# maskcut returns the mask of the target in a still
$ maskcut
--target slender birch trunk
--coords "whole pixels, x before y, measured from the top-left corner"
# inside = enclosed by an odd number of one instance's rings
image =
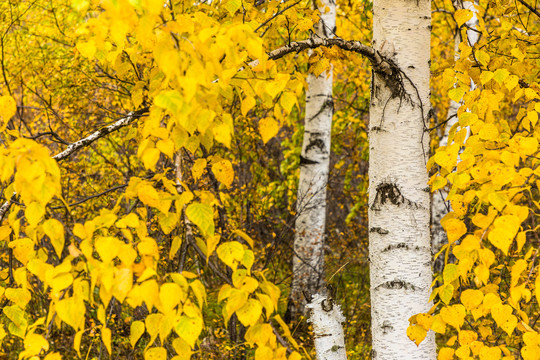
[[[327,296],[322,296],[316,293],[307,307],[311,309],[311,313],[308,321],[313,324],[314,339],[314,343],[318,360],[347,360],[344,333],[342,324],[345,320],[339,305],[335,304],[331,298]]]
[[[449,212],[451,208],[450,203],[445,200],[448,194],[447,188],[443,188],[433,194],[432,201],[432,215],[431,220],[432,242],[432,253],[436,254],[447,242],[446,234],[440,223],[441,219]],[[477,0],[474,3],[470,1],[454,0],[453,3],[456,10],[463,9],[468,9],[472,11],[474,15],[466,24],[469,28],[466,32],[468,44],[473,47],[479,39],[479,33],[476,31],[478,22],[477,14],[478,10],[473,5],[478,4]],[[448,142],[449,130],[458,122],[457,113],[461,105],[451,99],[447,115],[447,122],[438,146],[447,146]],[[441,272],[444,267],[444,256],[440,256],[434,260],[433,268],[434,272]],[[455,55],[456,61],[459,57],[459,45],[462,41],[462,36],[458,29],[455,39]],[[471,81],[471,91],[475,89],[475,84]]]
[[[332,88],[332,67],[317,77],[311,73],[307,77],[308,86],[306,97],[304,136],[300,161],[300,174],[297,198],[297,217],[295,228],[294,251],[292,265],[293,274],[288,309],[291,319],[295,319],[300,315],[306,314],[306,301],[303,292],[313,295],[321,290],[324,280],[324,248],[326,213],[326,188],[328,180],[333,107]],[[315,28],[315,36],[323,38],[333,38],[336,22],[335,17],[336,13],[334,0],[322,0],[320,9],[321,17]]]
[[[405,335],[411,315],[428,311],[431,306],[429,299],[432,277],[430,231],[430,196],[427,181],[426,163],[428,155],[428,142],[427,123],[429,109],[431,8],[429,0],[374,0],[373,47],[395,63],[401,70],[399,74],[374,72],[371,99],[369,133],[370,154],[369,159],[369,239],[372,321],[372,359],[416,359],[429,360],[437,358],[433,333],[429,333],[425,340],[418,347]]]

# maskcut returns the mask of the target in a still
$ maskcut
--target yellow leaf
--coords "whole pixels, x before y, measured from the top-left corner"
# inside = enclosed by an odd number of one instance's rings
[[[6,128],[7,125],[10,120],[16,113],[17,108],[15,100],[10,95],[0,96],[0,131],[3,132]]]
[[[424,340],[427,334],[427,330],[422,327],[418,325],[410,325],[407,329],[407,336],[408,336],[410,340],[414,341],[417,346]]]
[[[176,255],[177,252],[180,248],[182,241],[180,237],[178,236],[174,236],[173,238],[169,252],[169,260],[173,260]]]
[[[231,186],[234,179],[234,170],[232,165],[229,160],[222,160],[217,162],[213,163],[212,170],[217,180],[223,184],[228,188]]]
[[[143,182],[137,186],[137,194],[140,200],[146,205],[153,207],[159,207],[160,200],[159,195],[155,188],[150,185]]]
[[[508,90],[512,90],[519,82],[519,77],[515,75],[510,75],[509,77],[505,79],[504,84],[507,88]]]
[[[245,43],[246,49],[248,52],[249,56],[253,59],[260,59],[264,57],[265,56],[264,51],[262,39],[258,37],[254,38],[249,38]]]
[[[458,103],[460,102],[462,98],[465,93],[465,89],[461,87],[457,87],[459,88],[453,88],[448,91],[448,94],[451,100],[453,100]]]
[[[207,165],[207,163],[206,159],[201,158],[196,160],[195,161],[192,167],[192,175],[194,179],[194,180],[198,180],[202,175]]]
[[[84,330],[80,330],[75,334],[74,339],[73,347],[76,351],[80,358],[82,357],[80,352],[80,348],[82,339],[82,335],[84,334]]]
[[[192,350],[189,344],[185,342],[182,338],[175,338],[172,343],[174,349],[179,356],[180,360],[191,360]]]
[[[45,207],[41,204],[37,202],[31,202],[27,207],[25,211],[26,218],[31,226],[33,226],[37,225],[45,213]]]
[[[530,111],[527,113],[527,117],[533,127],[537,125],[536,124],[538,121],[538,112],[536,111]]]
[[[172,312],[175,307],[179,304],[182,297],[183,292],[181,288],[175,283],[165,283],[160,287],[160,291],[159,296],[163,310],[165,314]]]
[[[117,255],[119,250],[122,243],[121,241],[113,237],[100,237],[95,241],[95,246],[96,250],[104,263],[110,263]]]
[[[234,232],[233,233],[239,236],[247,242],[250,246],[252,248],[254,247],[254,243],[252,238],[244,232],[241,230],[237,229],[232,231]]]
[[[464,321],[466,313],[465,307],[460,304],[456,304],[458,305],[449,306],[442,308],[440,313],[443,320],[450,325],[459,330]]]
[[[64,228],[62,224],[58,220],[54,219],[48,219],[43,225],[43,229],[45,233],[49,238],[58,257],[61,258],[61,255],[64,248],[65,239],[64,236]]]
[[[215,140],[223,144],[228,148],[230,148],[231,144],[232,136],[232,130],[230,126],[226,124],[222,123],[221,123],[212,128],[212,132],[214,136]]]
[[[94,40],[91,40],[87,42],[78,42],[76,45],[77,50],[81,53],[81,55],[89,59],[93,58],[95,54],[97,49],[96,48]]]
[[[245,326],[251,326],[256,324],[260,317],[262,313],[262,307],[261,303],[257,300],[253,299],[248,299],[247,303],[236,311],[237,316],[241,323]]]
[[[499,136],[499,132],[497,128],[494,124],[488,123],[481,128],[478,134],[481,139],[486,140],[496,140]]]
[[[240,289],[230,289],[228,299],[225,308],[227,315],[226,317],[228,321],[229,317],[246,303],[248,299],[248,293]]]
[[[483,291],[471,289],[466,289],[468,290],[463,291],[461,295],[461,302],[465,307],[469,311],[479,306],[482,302],[484,296],[482,292]]]
[[[445,347],[444,347],[440,349],[438,355],[437,360],[453,360],[454,358],[454,349]]]
[[[483,71],[480,76],[480,78],[481,84],[485,84],[491,80],[494,76],[494,73],[490,71]]]
[[[521,156],[525,156],[532,155],[537,151],[538,145],[538,140],[534,137],[527,137],[519,139],[519,153]]]
[[[447,220],[443,219],[441,222],[442,227],[444,228],[447,233],[449,243],[452,243],[461,238],[467,231],[466,225],[460,220],[451,218]]]
[[[172,140],[168,139],[161,139],[163,140],[159,140],[156,144],[157,149],[158,149],[163,153],[169,157],[171,159],[173,159],[174,153],[174,143]]]
[[[510,53],[520,61],[523,61],[525,57],[525,54],[517,47],[513,47],[510,52]]]
[[[203,326],[203,320],[199,317],[190,317],[182,315],[179,320],[174,329],[177,334],[192,348],[194,347],[195,343],[199,336],[202,330]]]
[[[112,351],[111,348],[111,331],[110,329],[106,327],[102,327],[101,332],[101,337],[104,344],[106,348],[109,355],[110,356]]]
[[[471,10],[465,9],[458,9],[454,14],[454,19],[455,19],[458,26],[459,27],[463,26],[462,25],[473,17],[473,13]]]
[[[167,360],[167,351],[165,348],[161,347],[155,347],[148,349],[144,354],[144,359],[147,360]]]
[[[130,343],[133,348],[134,348],[137,342],[144,333],[145,331],[145,327],[143,322],[141,321],[135,321],[131,324],[130,333]]]
[[[451,284],[447,284],[443,286],[439,292],[439,296],[441,299],[445,304],[449,304],[453,297],[455,287]]]
[[[475,56],[478,61],[484,66],[486,66],[489,64],[490,60],[490,55],[486,52],[481,50],[477,50],[475,53]]]
[[[294,92],[283,92],[281,95],[280,100],[280,104],[287,114],[291,112],[292,108],[297,102],[297,98]]]
[[[206,239],[207,245],[207,263],[210,256],[214,251],[221,238],[219,234],[218,234],[211,236]]]
[[[196,224],[201,231],[205,236],[213,236],[215,228],[214,227],[214,214],[213,207],[209,205],[201,203],[191,203],[186,209],[185,213],[189,219],[195,224]]]
[[[500,304],[495,304],[491,309],[491,314],[493,318],[499,327],[509,335],[507,336],[511,336],[518,322],[516,317],[512,313],[513,311],[511,307],[512,306]]]
[[[20,354],[23,355],[24,353],[24,357],[29,357],[39,355],[42,351],[47,352],[49,348],[49,344],[47,340],[41,335],[39,335],[34,333],[30,333],[25,336],[24,342],[25,350]]]
[[[144,165],[146,169],[153,170],[155,169],[155,166],[160,157],[160,153],[159,149],[155,148],[149,148],[145,149],[141,157]]]
[[[512,266],[511,273],[511,287],[512,287],[516,286],[519,280],[520,276],[523,271],[527,269],[527,262],[523,259],[518,259],[514,265]]]
[[[247,116],[246,115],[250,109],[251,109],[255,106],[256,102],[256,101],[252,96],[248,96],[242,100],[241,107],[241,111],[243,116]]]
[[[510,74],[508,70],[506,69],[497,69],[494,73],[493,79],[500,85],[507,79]]]
[[[245,251],[243,245],[236,241],[231,241],[220,245],[217,250],[217,255],[223,262],[234,270],[236,269],[238,262],[242,260]]]
[[[504,254],[507,254],[511,244],[519,229],[521,223],[518,217],[514,215],[503,215],[494,220],[494,229],[489,233],[488,238],[491,243],[498,248],[504,252]]]
[[[160,325],[162,321],[163,317],[163,315],[159,313],[155,313],[147,316],[145,320],[146,329],[147,331],[150,336],[150,340],[149,344],[152,344],[156,338],[158,334]]]
[[[75,329],[76,331],[84,327],[86,309],[83,300],[75,297],[70,297],[70,298],[59,300],[56,304],[55,308],[58,315],[61,320]]]
[[[478,336],[476,332],[469,330],[463,330],[461,331],[460,331],[458,336],[459,342],[462,345],[468,345],[470,344],[478,338]]]
[[[481,348],[478,355],[480,356],[480,360],[499,360],[501,357],[501,351],[502,350],[497,347],[493,347],[483,346],[485,347]]]
[[[259,131],[261,135],[264,144],[265,144],[278,133],[279,129],[279,123],[275,120],[272,118],[264,118],[259,121]]]

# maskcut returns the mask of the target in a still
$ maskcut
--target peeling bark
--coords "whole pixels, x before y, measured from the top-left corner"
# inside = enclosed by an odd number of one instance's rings
[[[379,0],[374,2],[374,25],[373,48],[391,64],[395,64],[399,69],[387,74],[374,67],[371,99],[369,133],[370,154],[369,182],[369,241],[372,317],[372,359],[436,359],[434,335],[430,332],[418,348],[407,336],[408,319],[415,314],[430,310],[429,296],[432,277],[429,224],[430,199],[426,167],[429,137],[426,124],[430,107],[429,95],[430,63],[431,4],[429,0]]]
[[[304,125],[304,135],[300,160],[300,172],[297,199],[297,217],[295,225],[295,235],[293,248],[291,292],[289,298],[288,311],[291,319],[295,319],[306,313],[306,300],[303,293],[314,294],[319,293],[324,282],[324,250],[326,211],[326,188],[328,180],[333,107],[332,86],[332,68],[316,76],[310,72],[307,79],[308,87],[306,94],[306,105]],[[332,38],[335,27],[335,2],[331,0],[324,0],[320,6],[321,18],[315,29],[315,33],[322,38]],[[323,11],[326,7],[330,8],[328,12]]]

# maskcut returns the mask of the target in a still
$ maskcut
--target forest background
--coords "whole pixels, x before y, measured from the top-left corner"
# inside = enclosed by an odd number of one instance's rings
[[[311,333],[304,320],[288,324],[284,319],[292,274],[291,265],[305,106],[306,73],[319,75],[333,66],[333,114],[325,248],[325,277],[344,313],[348,358],[369,359],[371,350],[367,206],[368,118],[370,102],[371,63],[357,53],[321,46],[268,59],[269,52],[311,38],[321,10],[310,1],[203,2],[148,0],[25,0],[0,2],[0,104],[1,258],[0,283],[2,356],[10,358],[216,358],[296,359],[314,357]],[[451,206],[441,222],[449,242],[437,255],[448,263],[434,278],[433,309],[410,319],[409,338],[419,343],[430,329],[436,332],[440,358],[537,359],[540,353],[538,251],[538,147],[540,10],[536,1],[489,0],[467,9],[457,1],[432,0],[431,74],[430,159],[426,165],[433,197],[444,193]],[[371,44],[373,16],[371,1],[338,2],[335,37]],[[466,30],[480,34],[477,43],[470,43]],[[460,106],[455,116],[449,115],[451,100]]]

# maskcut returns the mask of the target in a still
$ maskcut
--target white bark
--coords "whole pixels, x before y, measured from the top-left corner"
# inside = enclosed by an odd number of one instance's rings
[[[333,108],[332,87],[332,67],[317,77],[311,72],[307,77],[308,86],[306,97],[304,136],[300,161],[300,170],[299,185],[297,197],[297,217],[295,227],[294,251],[292,264],[293,270],[289,308],[291,318],[295,319],[299,315],[306,313],[306,302],[303,292],[314,294],[319,292],[324,281],[323,267],[324,259],[324,248],[326,213],[326,189],[328,178]],[[321,18],[315,29],[316,36],[320,38],[332,38],[335,30],[335,0],[325,0],[320,3]],[[325,12],[326,7],[330,10]]]
[[[441,220],[451,209],[450,203],[446,201],[448,193],[447,189],[443,188],[433,194],[432,201],[432,216],[431,220],[432,242],[432,253],[435,254],[448,242],[446,234],[440,223]],[[469,1],[454,0],[453,3],[456,10],[461,9],[470,9],[473,13],[473,17],[465,24],[469,29],[466,31],[468,44],[472,47],[476,44],[479,38],[479,33],[476,31],[478,23],[477,10],[474,5],[478,3],[478,1],[473,2]],[[457,112],[461,105],[451,99],[447,115],[447,122],[445,126],[444,132],[439,142],[439,146],[448,146],[448,141],[449,131],[458,121]],[[444,256],[440,256],[434,260],[433,268],[435,272],[441,272],[444,267]],[[455,39],[455,55],[456,61],[459,57],[459,45],[462,40],[460,31],[458,29]],[[475,84],[471,80],[471,91],[475,89]]]
[[[432,277],[429,223],[430,217],[430,200],[426,168],[429,135],[426,131],[429,108],[431,8],[429,0],[374,0],[373,47],[393,61],[402,72],[385,73],[374,70],[372,87],[369,132],[370,155],[369,180],[369,239],[372,321],[372,359],[417,359],[428,360],[437,358],[433,333],[429,332],[425,340],[417,347],[406,335],[409,319],[414,314],[427,312],[431,306],[429,299]]]
[[[344,335],[342,324],[345,320],[339,305],[333,303],[332,299],[316,294],[307,306],[311,311],[309,320],[313,325],[315,347],[318,360],[347,360]]]

